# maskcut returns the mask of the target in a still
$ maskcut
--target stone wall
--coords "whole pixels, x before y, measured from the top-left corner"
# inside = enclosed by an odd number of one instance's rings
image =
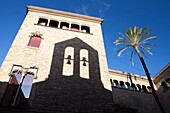
[[[156,103],[152,94],[148,93],[145,93],[133,91],[122,89],[117,88],[113,88],[113,99],[115,106],[128,107],[133,109],[136,110],[136,113],[160,113],[159,108],[158,108]]]

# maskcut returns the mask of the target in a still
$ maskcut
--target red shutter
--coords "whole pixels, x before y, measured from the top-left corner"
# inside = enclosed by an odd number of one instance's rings
[[[35,47],[39,47],[41,42],[41,38],[39,37],[31,37],[29,44],[29,46]]]

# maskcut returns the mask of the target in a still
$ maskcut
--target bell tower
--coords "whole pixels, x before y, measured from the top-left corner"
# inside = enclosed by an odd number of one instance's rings
[[[26,16],[2,65],[1,70],[0,82],[7,84],[2,86],[1,87],[0,96],[2,105],[23,105],[27,104],[36,108],[40,108],[46,110],[50,109],[54,111],[57,109],[63,109],[66,111],[84,111],[88,110],[90,112],[96,111],[101,112],[114,112],[111,90],[110,81],[108,74],[108,69],[102,33],[101,23],[104,21],[100,18],[99,18],[77,14],[33,6],[28,6]],[[14,93],[8,94],[10,90]]]

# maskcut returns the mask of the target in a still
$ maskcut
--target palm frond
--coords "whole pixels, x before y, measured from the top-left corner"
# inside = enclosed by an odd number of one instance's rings
[[[129,41],[130,41],[129,37],[124,35],[124,34],[119,32],[119,33],[123,38],[128,40]]]
[[[134,63],[133,56],[136,52],[134,48],[131,53],[130,60],[131,61],[133,66],[134,66]]]
[[[150,48],[143,46],[140,47],[147,52],[152,55],[152,51],[151,53]]]
[[[118,39],[114,42],[116,45],[123,44],[128,44],[129,42],[130,41],[124,38],[120,38]]]
[[[145,53],[141,48],[140,51],[140,52],[142,55],[142,57],[143,55],[146,59],[147,57]]]
[[[128,45],[124,47],[117,51],[119,57],[121,55],[123,51],[124,51],[130,47],[132,46],[130,45]]]
[[[144,43],[141,45],[146,46],[156,46],[156,44],[154,44]]]
[[[156,39],[156,37],[154,36],[147,38],[139,43],[139,44],[144,43],[146,43],[151,40]]]
[[[125,46],[119,50],[117,52],[119,57],[125,50],[126,50],[131,47],[134,47],[131,53],[130,60],[132,63],[132,65],[134,65],[133,56],[137,51],[134,49],[138,48],[140,53],[139,54],[141,53],[142,56],[146,57],[146,53],[148,53],[152,55],[152,53],[149,47],[151,46],[155,46],[155,44],[153,44],[147,43],[150,41],[154,39],[156,39],[156,37],[155,36],[151,36],[150,32],[151,30],[150,28],[148,31],[148,26],[139,29],[137,26],[133,26],[131,27],[125,31],[125,34],[121,33],[119,33],[121,36],[121,38],[117,39],[114,43],[117,45],[124,44]]]
[[[151,36],[150,31],[151,33],[151,29],[147,31],[145,31],[149,28],[147,26],[143,28],[141,28],[138,32],[138,42],[147,37],[147,36]]]

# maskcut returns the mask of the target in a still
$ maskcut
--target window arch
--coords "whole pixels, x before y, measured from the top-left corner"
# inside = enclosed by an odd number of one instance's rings
[[[135,85],[137,86],[139,92],[141,92],[142,89],[140,84]]]
[[[60,24],[60,28],[65,29],[69,29],[69,23],[65,22],[61,22]]]
[[[59,22],[54,20],[50,20],[49,26],[58,28],[58,26]]]
[[[88,54],[88,50],[85,49],[81,49],[80,52],[80,77],[84,78],[89,79],[89,61]]]
[[[170,78],[168,78],[165,80],[168,85],[170,86]]]
[[[161,82],[161,87],[162,85],[164,92],[167,88],[168,90],[168,87],[166,83],[167,82]]]
[[[137,89],[135,84],[133,83],[131,84],[132,90],[136,91]]]
[[[145,85],[142,85],[142,92],[148,92]]]
[[[90,27],[86,26],[81,26],[81,31],[86,33],[90,33]]]
[[[44,18],[39,18],[38,23],[38,25],[42,25],[47,26],[48,20]]]
[[[39,48],[41,41],[42,38],[38,36],[32,36],[30,39],[28,46],[35,47]]]
[[[63,70],[62,74],[66,76],[69,76],[73,75],[73,71],[74,61],[74,48],[72,47],[67,47],[66,49],[65,47],[64,59],[63,66]]]
[[[71,29],[69,30],[78,31],[79,31],[79,25],[75,24],[71,24]]]
[[[117,80],[113,80],[115,85],[113,85],[117,88],[120,88],[120,86]]]
[[[120,84],[121,88],[126,89],[126,88],[123,81],[120,81]]]

